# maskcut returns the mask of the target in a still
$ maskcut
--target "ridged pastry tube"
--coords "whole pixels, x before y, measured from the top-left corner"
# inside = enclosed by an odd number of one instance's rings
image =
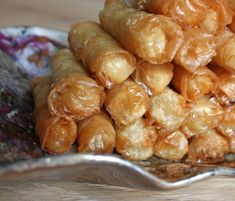
[[[213,59],[213,62],[217,64],[217,65],[226,69],[231,72],[235,73],[235,34],[230,31],[231,30],[226,29],[223,33],[218,36],[219,39],[218,44],[216,50],[216,55]]]
[[[150,106],[146,114],[147,117],[149,121],[155,125],[157,129],[161,130],[163,132],[167,132],[174,131],[180,127],[187,116],[188,114],[189,107],[185,100],[183,96],[174,91],[168,87],[166,87],[160,94],[153,96],[150,97]]]
[[[174,61],[179,65],[183,67],[187,70],[191,72],[192,72],[196,71],[199,67],[206,66],[212,59],[216,54],[216,38],[214,35],[206,33],[206,32],[201,29],[197,28],[193,28],[195,29],[185,30],[184,33],[184,40],[176,54]]]
[[[188,149],[188,141],[184,134],[179,130],[178,130],[164,134],[159,134],[156,142],[154,146],[154,155],[164,159],[177,161],[183,158],[186,153],[187,155]]]
[[[149,100],[148,96],[142,88],[133,81],[129,79],[116,86],[107,92],[106,96],[105,105],[106,109],[114,120],[117,125],[129,125],[133,123],[144,115],[148,108],[149,104]]]
[[[188,156],[188,160],[192,162],[216,162],[223,161],[224,157],[229,151],[228,143],[226,139],[222,136],[217,133],[214,129],[209,129],[204,132],[198,135],[193,138],[189,145]]]
[[[218,79],[217,84],[217,88],[215,94],[215,95],[220,103],[221,105],[225,105],[228,106],[234,103],[235,101],[235,73],[230,72],[223,68],[215,65],[213,65],[209,68],[217,75]]]
[[[139,57],[151,63],[158,64],[162,64],[167,62],[171,62],[183,40],[183,33],[181,27],[174,22],[171,18],[161,15],[155,15],[151,14],[131,8],[127,7],[123,0],[106,0],[105,5],[99,16],[102,27],[117,40],[128,50]]]
[[[92,76],[106,88],[111,88],[115,85],[120,83],[127,79],[134,70],[136,66],[136,60],[134,56],[126,50],[121,47],[119,43],[115,41],[112,37],[105,33],[98,23],[92,22],[83,22],[72,25],[69,34],[69,43],[77,58],[81,60],[84,66],[91,72]]]
[[[192,107],[187,118],[186,118],[181,127],[181,130],[186,134],[187,138],[203,133],[210,129],[217,127],[223,120],[224,116],[224,110],[219,104],[215,98],[211,98],[209,95],[205,95],[194,102],[192,103]]]
[[[41,148],[46,151],[50,153],[54,153],[58,154],[63,153],[70,150],[71,146],[76,139],[77,135],[77,127],[75,122],[71,119],[67,117],[52,116],[49,111],[47,105],[47,96],[49,92],[51,83],[50,77],[40,77],[32,80],[32,88],[34,99],[35,106],[33,116],[34,116],[35,128],[36,133],[39,137]]]
[[[112,153],[113,150],[115,146],[116,138],[116,132],[113,127],[112,122],[108,115],[103,112],[101,112],[85,119],[82,121],[78,123],[78,151],[84,153],[108,154]]]
[[[122,126],[117,128],[117,132],[116,149],[118,153],[119,153],[125,158],[132,160],[145,160],[152,156],[153,154],[153,146],[155,142],[157,137],[155,128],[152,126],[148,125],[144,119],[140,118],[132,124],[127,126]]]
[[[70,50],[62,50],[55,54],[52,60],[52,79],[54,82],[52,87],[48,96],[48,107],[52,115],[59,116],[67,116],[75,120],[81,120],[96,113],[100,111],[100,107],[102,106],[105,96],[103,87],[99,86],[98,83],[83,72],[81,64],[77,63],[75,58]]]
[[[228,26],[230,30],[234,33],[235,33],[235,16],[234,14],[232,21],[232,23]]]
[[[55,83],[63,79],[75,74],[86,74],[85,69],[84,71],[83,67],[80,62],[76,60],[76,58],[71,50],[67,48],[64,48],[55,53],[55,54],[52,59],[51,65],[52,71],[52,82]]]
[[[191,0],[187,1],[177,0],[138,0],[139,7],[149,12],[157,14],[161,14],[174,18],[177,22],[186,27],[188,26],[192,26],[199,25],[205,16],[206,10],[206,1],[197,0]]]
[[[192,102],[206,94],[211,92],[214,93],[216,89],[217,81],[217,76],[209,69],[205,66],[203,66],[199,68],[194,72],[190,72],[188,71],[184,68],[180,66],[176,65],[174,69],[173,80],[172,78],[172,83],[176,90],[183,95],[183,96],[187,101]]]
[[[216,129],[219,133],[223,135],[228,139],[229,145],[229,151],[233,153],[235,153],[235,104],[234,104],[231,106],[225,107],[224,118],[222,122],[216,127]]]
[[[148,62],[142,60],[138,62],[137,67],[135,71],[132,75],[133,80],[145,90],[148,95],[155,95],[159,93],[165,89],[165,87],[167,87],[171,80],[173,76],[173,71],[174,67],[173,64],[169,63],[161,64],[151,64]]]
[[[228,137],[231,136],[235,136],[235,103],[234,105],[226,107],[225,106],[224,118],[222,122],[218,125],[216,129],[217,129],[218,132]]]
[[[162,14],[173,18],[185,29],[189,29],[196,26],[202,28],[207,32],[213,34],[218,33],[225,28],[225,26],[231,23],[233,14],[228,5],[226,0],[212,0],[214,1],[208,0],[139,0],[138,3],[140,8],[149,12],[157,14]]]

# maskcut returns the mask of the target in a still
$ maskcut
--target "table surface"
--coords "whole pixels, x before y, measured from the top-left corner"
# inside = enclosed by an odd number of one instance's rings
[[[7,182],[0,185],[0,199],[3,200],[44,200],[42,201],[51,200],[100,200],[104,201],[109,200],[137,200],[180,200],[184,201],[195,200],[217,200],[234,200],[235,194],[235,178],[226,179],[222,177],[214,178],[190,185],[189,187],[168,191],[158,191],[152,192],[135,190],[117,187],[88,184],[64,181],[57,182],[49,181],[25,182]],[[99,11],[102,7],[104,0],[21,0],[0,0],[0,27],[5,27],[17,25],[34,25],[64,30],[68,30],[71,24],[79,21],[90,20],[98,21],[98,15]]]

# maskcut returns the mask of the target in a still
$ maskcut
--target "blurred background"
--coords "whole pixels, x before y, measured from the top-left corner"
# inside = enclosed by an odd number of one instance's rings
[[[98,21],[98,14],[103,6],[104,0],[0,0],[0,27],[5,27],[17,25],[33,25],[47,27],[64,30],[68,30],[70,25],[75,22],[87,20],[93,20]]]

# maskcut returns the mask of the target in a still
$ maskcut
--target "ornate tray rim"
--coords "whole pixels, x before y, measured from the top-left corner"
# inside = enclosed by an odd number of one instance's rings
[[[36,159],[32,159],[23,161],[15,162],[11,164],[0,167],[0,181],[13,180],[17,179],[24,180],[31,180],[31,177],[27,178],[28,174],[32,174],[32,172],[41,171],[46,169],[52,171],[62,167],[65,168],[71,167],[76,168],[91,166],[95,169],[99,166],[99,168],[106,169],[107,166],[114,166],[118,167],[114,170],[122,174],[125,172],[130,174],[130,180],[127,185],[121,182],[115,185],[121,186],[147,190],[168,190],[175,189],[188,186],[193,183],[216,176],[224,176],[235,177],[235,169],[226,167],[216,167],[205,170],[200,172],[194,176],[174,182],[170,182],[160,178],[148,172],[141,167],[133,163],[113,155],[103,155],[81,154],[68,154],[70,155],[44,157]],[[88,181],[83,178],[78,181],[82,182],[99,183],[101,182],[96,182],[97,178],[94,178],[94,181]],[[139,179],[143,181],[143,185],[142,185],[135,181],[135,176],[138,175]],[[110,184],[107,180],[102,184]],[[63,177],[59,179],[67,179]]]

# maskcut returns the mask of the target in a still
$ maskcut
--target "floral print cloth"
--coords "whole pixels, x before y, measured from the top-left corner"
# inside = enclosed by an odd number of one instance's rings
[[[63,47],[63,45],[55,41],[43,36],[39,36],[31,34],[25,34],[22,30],[22,33],[16,36],[12,36],[0,32],[0,164],[8,163],[13,161],[32,158],[36,158],[45,154],[43,152],[39,147],[38,139],[34,132],[32,121],[33,102],[30,90],[30,80],[32,77],[50,74],[50,60],[52,55],[59,49]]]

